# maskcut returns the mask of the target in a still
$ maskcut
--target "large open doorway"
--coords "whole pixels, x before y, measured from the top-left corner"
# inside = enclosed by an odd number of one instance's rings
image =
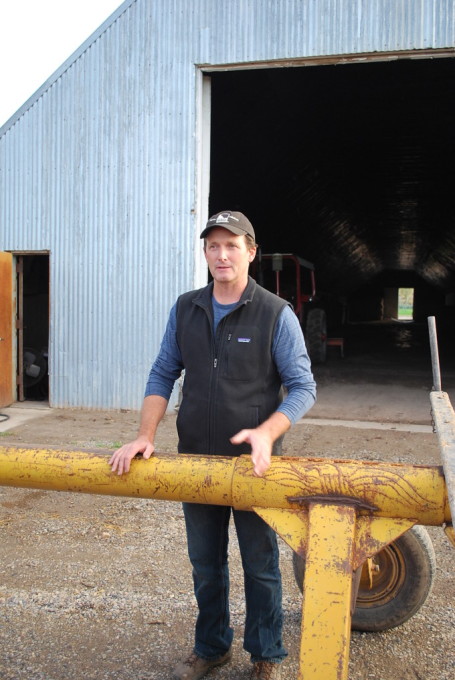
[[[452,189],[455,179],[453,160],[455,152],[455,58],[445,55],[438,59],[423,59],[414,58],[347,63],[211,72],[211,159],[209,213],[228,208],[245,211],[255,226],[264,253],[293,253],[315,264],[318,301],[327,311],[328,333],[345,338],[345,358],[373,348],[376,368],[390,360],[387,349],[395,351],[394,371],[405,359],[431,368],[426,325],[428,316],[437,316],[441,361],[453,369],[453,344],[455,333],[455,223],[453,217]],[[407,325],[403,342],[403,323],[389,314],[385,304],[389,289],[409,288],[414,291],[412,320]]]
[[[34,401],[47,402],[49,397],[48,355],[49,345],[49,254],[28,254],[16,254],[16,301],[17,357],[16,361],[17,369],[17,401]]]

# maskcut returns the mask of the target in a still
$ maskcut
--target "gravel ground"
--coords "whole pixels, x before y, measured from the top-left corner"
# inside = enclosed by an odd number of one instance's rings
[[[196,611],[192,590],[191,574],[186,552],[182,511],[178,503],[8,488],[0,488],[0,534],[1,540],[0,589],[0,677],[4,680],[163,680],[171,677],[172,666],[191,649]],[[437,558],[437,570],[433,592],[418,613],[402,626],[382,633],[352,633],[349,680],[453,680],[455,674],[454,552],[441,528],[429,528]],[[286,438],[286,454],[439,464],[436,435],[298,424]],[[51,414],[1,435],[0,445],[11,446],[112,449],[135,434],[138,414],[52,410]],[[283,666],[285,679],[298,678],[301,597],[293,576],[291,550],[280,539],[281,561],[284,589],[285,641],[290,653]],[[247,654],[242,650],[244,607],[241,570],[235,535],[232,536],[230,558],[232,578],[232,621],[235,628],[234,659],[231,665],[212,672],[208,677],[223,680],[248,680],[250,667]],[[171,452],[176,448],[174,416],[167,416],[157,438],[158,451]]]

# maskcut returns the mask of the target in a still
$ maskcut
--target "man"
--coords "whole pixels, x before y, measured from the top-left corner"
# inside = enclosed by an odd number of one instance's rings
[[[315,386],[301,329],[296,317],[285,301],[262,288],[247,273],[256,253],[255,233],[249,220],[240,212],[224,211],[211,217],[201,235],[204,240],[204,252],[213,281],[203,288],[181,295],[172,309],[159,354],[152,367],[146,389],[138,438],[116,451],[110,460],[112,470],[120,474],[128,472],[132,458],[139,452],[147,459],[153,454],[156,429],[165,413],[174,382],[185,368],[182,399],[177,419],[180,453],[236,455],[251,453],[254,474],[261,477],[270,466],[272,453],[279,453],[282,436],[315,402]],[[199,611],[196,624],[194,649],[188,658],[175,668],[174,677],[178,680],[199,680],[212,668],[230,661],[233,631],[229,623],[228,522],[233,513],[243,565],[246,603],[244,647],[250,654],[253,665],[251,680],[279,680],[280,663],[287,654],[282,642],[281,577],[278,562],[278,547],[275,533],[256,513],[235,510],[228,507],[183,503],[189,555],[193,568],[194,589]],[[287,397],[281,402],[281,386],[287,389]]]

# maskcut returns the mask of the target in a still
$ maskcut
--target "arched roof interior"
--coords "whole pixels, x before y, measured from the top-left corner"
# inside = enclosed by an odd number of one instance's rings
[[[455,213],[453,200],[455,181],[455,58],[440,58],[220,72],[212,73],[212,124],[210,212],[229,207],[245,211],[255,225],[263,252],[294,252],[315,263],[320,290],[349,295],[379,278],[389,285],[410,285],[419,280],[444,293],[454,289],[455,253]]]

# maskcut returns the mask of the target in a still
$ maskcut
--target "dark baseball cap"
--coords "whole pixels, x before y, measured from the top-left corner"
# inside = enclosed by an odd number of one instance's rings
[[[205,228],[202,232],[200,236],[201,239],[206,237],[212,228],[221,227],[226,229],[237,235],[250,235],[255,241],[255,233],[252,224],[243,213],[234,211],[222,211],[210,217]]]

